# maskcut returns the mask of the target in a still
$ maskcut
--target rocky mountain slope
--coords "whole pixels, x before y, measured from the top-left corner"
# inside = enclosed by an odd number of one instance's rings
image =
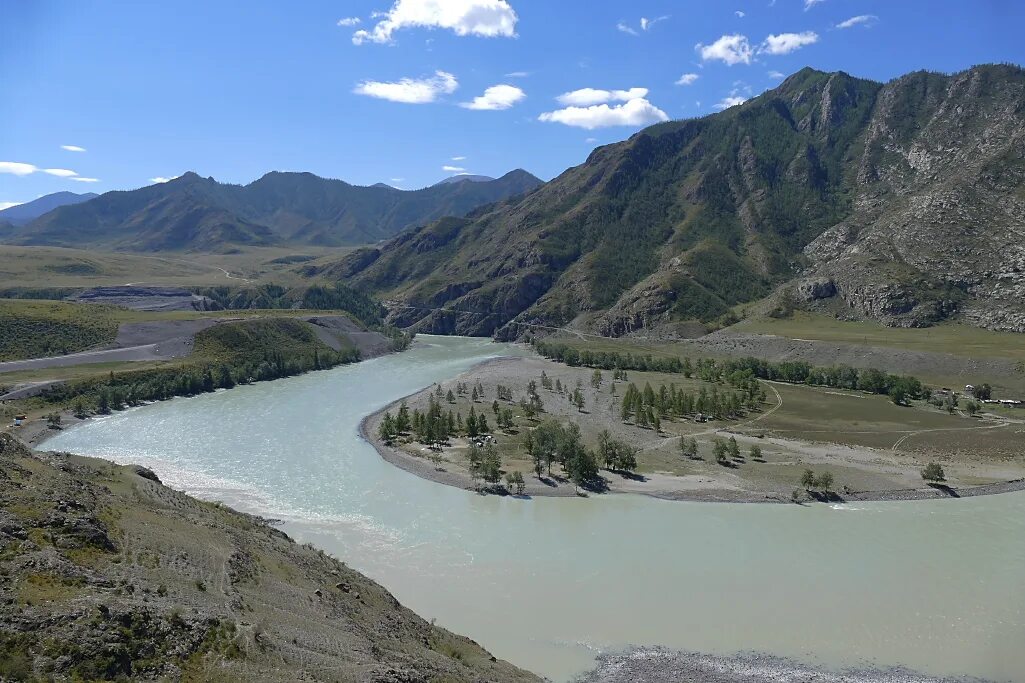
[[[306,173],[272,172],[245,186],[223,184],[190,172],[170,181],[130,191],[107,193],[84,203],[56,209],[19,228],[0,237],[11,244],[65,246],[143,251],[188,250],[217,251],[233,245],[267,245],[284,244],[333,246],[367,244],[393,236],[404,229],[424,224],[446,215],[464,215],[481,206],[526,193],[541,185],[540,179],[518,169],[490,182],[445,184],[408,192],[385,186],[363,187]]]
[[[401,605],[381,586],[310,546],[299,545],[263,521],[214,504],[199,501],[161,485],[153,473],[139,467],[119,467],[105,461],[55,454],[32,454],[9,435],[0,433],[0,680],[108,680],[327,681],[394,683],[449,681],[527,682],[539,679],[489,655],[474,642],[431,625]]]
[[[709,322],[727,315],[733,306],[774,292],[845,316],[877,319],[892,325],[925,325],[950,316],[987,327],[1025,331],[1022,269],[1025,263],[1025,70],[991,64],[948,76],[918,71],[885,84],[805,68],[761,96],[712,116],[651,126],[623,142],[596,148],[587,160],[520,200],[487,207],[466,218],[447,218],[403,233],[382,246],[359,250],[317,272],[326,277],[341,277],[392,300],[393,320],[425,331],[517,336],[528,322],[559,326],[573,321],[609,335],[683,319]]]

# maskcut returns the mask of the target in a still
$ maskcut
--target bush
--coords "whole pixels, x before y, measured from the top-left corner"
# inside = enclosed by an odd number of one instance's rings
[[[921,470],[921,477],[928,482],[940,482],[945,481],[945,474],[941,465],[932,461]]]

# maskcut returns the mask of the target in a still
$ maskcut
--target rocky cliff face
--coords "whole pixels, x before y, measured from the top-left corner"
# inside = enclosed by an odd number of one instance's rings
[[[119,467],[105,461],[55,454],[32,454],[9,435],[0,432],[0,680],[150,680],[287,681],[306,680],[390,683],[426,683],[436,681],[538,682],[539,678],[495,659],[472,641],[432,626],[402,606],[382,587],[311,546],[301,546],[262,521],[163,487],[153,473],[140,467]]]
[[[808,305],[897,325],[924,325],[951,317],[985,327],[1025,330],[1020,300],[1025,249],[1025,145],[1025,71],[1012,66],[983,66],[952,76],[916,72],[886,84],[804,69],[774,89],[740,106],[700,119],[658,124],[620,143],[597,148],[583,165],[571,169],[522,200],[491,207],[459,221],[443,221],[408,232],[378,248],[356,252],[322,273],[341,275],[392,300],[394,319],[423,331],[515,336],[534,325],[560,326],[572,321],[612,335],[681,319],[710,322],[727,315],[733,305],[761,298],[783,284]]]
[[[835,284],[835,291],[855,312],[896,326],[922,326],[953,316],[982,327],[1025,332],[1025,83],[1020,69],[988,66],[949,77],[915,73],[882,87],[858,162],[852,215],[824,232],[804,249],[812,273]]]

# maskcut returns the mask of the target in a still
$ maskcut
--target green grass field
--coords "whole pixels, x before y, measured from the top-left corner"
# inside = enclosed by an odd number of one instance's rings
[[[797,339],[846,343],[897,348],[972,357],[1008,358],[1025,361],[1025,334],[1010,332],[1000,332],[953,324],[944,324],[926,328],[894,328],[871,322],[850,322],[837,320],[833,317],[799,312],[789,319],[762,318],[743,321],[732,327],[733,331],[774,335]]]
[[[124,310],[109,306],[88,306],[51,301],[29,300],[0,300],[0,361],[73,353],[114,341]]]

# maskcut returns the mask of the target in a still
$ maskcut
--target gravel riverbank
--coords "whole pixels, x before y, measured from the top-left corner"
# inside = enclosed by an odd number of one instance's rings
[[[853,683],[986,683],[983,679],[964,677],[934,677],[899,668],[835,670],[760,653],[725,656],[676,651],[660,648],[639,648],[622,653],[601,655],[595,668],[578,679],[576,683]]]

